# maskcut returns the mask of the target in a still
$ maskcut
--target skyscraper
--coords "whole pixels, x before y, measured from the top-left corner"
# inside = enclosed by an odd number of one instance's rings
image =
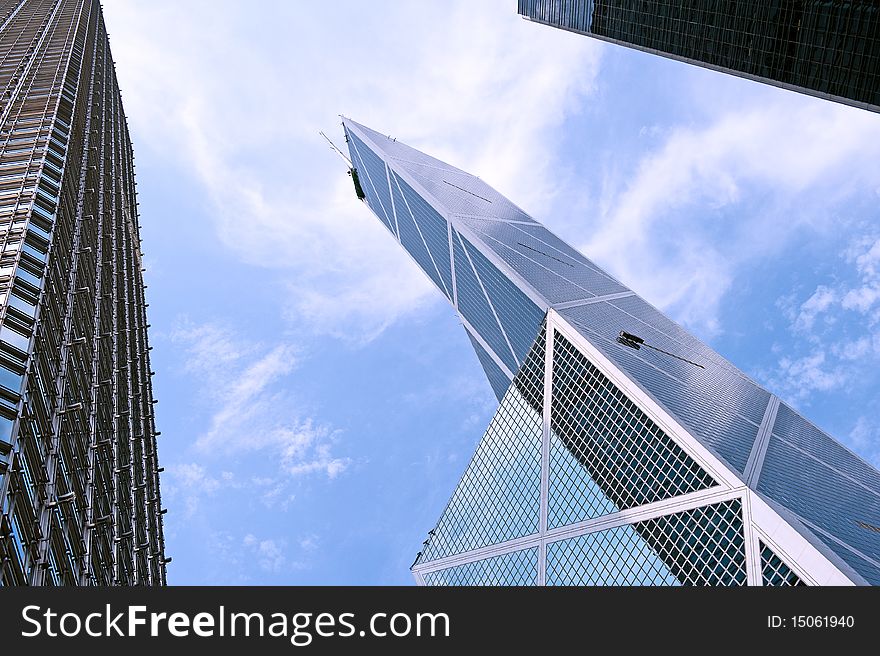
[[[591,36],[606,41],[874,111],[880,111],[880,5],[874,0],[701,0],[685,2],[674,0],[518,0],[518,12],[529,20]]]
[[[427,584],[605,584],[720,585],[880,584],[880,473],[563,241],[478,178],[345,118],[343,124],[357,193],[456,309],[500,405],[454,493],[412,567],[417,581]]]
[[[160,499],[146,313],[132,151],[99,0],[7,0],[0,2],[0,306],[0,585],[122,585],[165,584],[166,564]]]

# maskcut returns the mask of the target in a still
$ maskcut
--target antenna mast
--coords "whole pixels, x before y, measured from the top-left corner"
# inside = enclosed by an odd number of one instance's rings
[[[349,169],[353,168],[352,162],[345,155],[332,141],[323,131],[319,131],[319,134],[328,142],[330,146],[348,165]]]

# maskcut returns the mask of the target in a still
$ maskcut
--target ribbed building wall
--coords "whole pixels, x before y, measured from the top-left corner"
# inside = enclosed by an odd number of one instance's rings
[[[0,320],[0,585],[164,585],[166,574],[148,338],[132,150],[100,5],[96,0],[0,1]]]

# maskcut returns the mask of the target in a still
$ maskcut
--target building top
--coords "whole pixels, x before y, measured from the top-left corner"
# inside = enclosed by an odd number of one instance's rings
[[[369,206],[457,309],[499,401],[527,355],[548,310],[552,308],[645,393],[810,540],[835,555],[868,583],[880,584],[880,472],[803,417],[710,348],[507,200],[482,180],[346,118],[345,137]],[[642,342],[620,337],[624,333]]]

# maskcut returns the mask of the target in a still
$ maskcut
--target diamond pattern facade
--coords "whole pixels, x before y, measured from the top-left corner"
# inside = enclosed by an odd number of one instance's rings
[[[784,587],[801,586],[805,585],[801,578],[767,546],[760,542],[761,554],[762,574],[763,584],[767,586]]]
[[[558,334],[554,342],[553,397],[551,420],[551,460],[558,468],[551,467],[549,505],[551,515],[550,528],[571,523],[622,510],[712,487],[716,482],[667,435],[562,336]],[[599,495],[583,495],[587,490],[596,491]],[[572,466],[566,459],[575,459],[577,466]],[[580,496],[587,502],[575,505]],[[562,507],[567,507],[568,512],[560,512]]]
[[[538,548],[532,548],[504,554],[500,556],[486,558],[461,565],[433,571],[426,575],[426,583],[433,586],[461,586],[468,585],[491,586],[535,586],[538,568]]]
[[[692,585],[737,586],[746,584],[746,567],[741,509],[739,500],[734,500],[677,513],[551,543],[547,555],[547,585]]]

